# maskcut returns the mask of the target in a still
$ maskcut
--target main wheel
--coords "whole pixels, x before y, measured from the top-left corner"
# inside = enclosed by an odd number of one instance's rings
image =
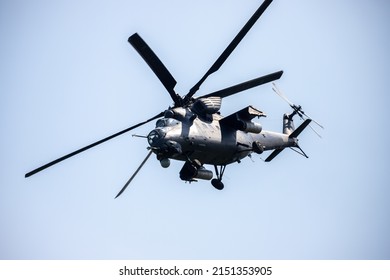
[[[211,183],[213,186],[215,188],[219,190],[222,190],[224,187],[224,185],[221,180],[217,179],[212,179]]]

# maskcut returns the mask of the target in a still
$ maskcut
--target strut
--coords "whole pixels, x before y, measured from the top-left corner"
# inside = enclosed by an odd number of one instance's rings
[[[217,165],[214,165],[215,171],[217,178],[214,178],[211,182],[214,187],[219,190],[222,190],[224,188],[224,184],[222,183],[222,179],[226,166],[227,165],[220,165],[219,167],[219,171]]]

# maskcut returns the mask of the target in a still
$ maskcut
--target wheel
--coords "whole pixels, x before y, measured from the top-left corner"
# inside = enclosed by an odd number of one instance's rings
[[[218,190],[222,190],[224,187],[224,185],[221,180],[217,179],[213,179],[211,182],[211,183],[215,189],[216,188]]]

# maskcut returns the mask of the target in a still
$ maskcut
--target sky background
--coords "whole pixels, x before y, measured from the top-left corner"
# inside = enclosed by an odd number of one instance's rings
[[[163,169],[153,155],[121,198],[113,199],[147,154],[145,139],[131,137],[132,133],[145,135],[155,126],[153,122],[26,179],[23,174],[52,160],[153,116],[171,105],[171,99],[154,74],[126,40],[137,31],[157,54],[178,82],[175,90],[183,95],[201,78],[262,2],[258,0],[140,1],[17,1],[0,1],[0,228],[0,259],[390,259],[390,186],[388,182],[388,110],[389,96],[390,4],[385,0],[274,1],[218,72],[209,77],[197,94],[202,95],[279,70],[285,70],[277,84],[293,103],[302,105],[306,112],[325,127],[320,140],[309,128],[300,135],[300,145],[310,158],[306,159],[287,149],[270,163],[263,163],[269,152],[227,167],[224,179],[225,189],[217,192],[207,180],[191,184],[180,181],[178,174],[183,162],[172,162],[170,169]],[[268,117],[260,119],[265,130],[281,131],[283,113],[291,110],[272,90],[269,84],[223,99],[222,115],[228,115],[250,104],[267,113]]]

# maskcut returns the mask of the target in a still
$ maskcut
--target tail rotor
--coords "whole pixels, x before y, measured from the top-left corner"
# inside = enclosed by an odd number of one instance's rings
[[[310,120],[321,128],[324,129],[324,127],[319,123],[306,114],[303,110],[301,105],[297,105],[291,102],[276,85],[275,83],[271,83],[273,84],[273,88],[272,88],[275,93],[280,96],[283,100],[289,104],[289,105],[293,110],[293,111],[289,116],[291,119],[296,113],[302,120],[306,121],[304,120],[310,119]],[[320,134],[309,124],[309,126],[318,137],[322,138]]]

